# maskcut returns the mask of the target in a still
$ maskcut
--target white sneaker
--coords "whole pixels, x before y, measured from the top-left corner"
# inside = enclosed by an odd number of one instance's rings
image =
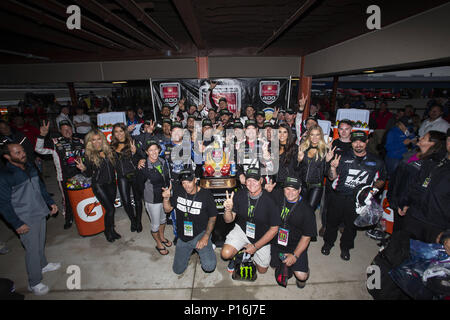
[[[61,264],[59,263],[49,263],[42,269],[42,273],[50,272],[53,271],[58,270],[61,266]]]
[[[35,286],[32,287],[28,286],[28,290],[36,295],[44,295],[48,293],[49,291],[49,287],[46,285],[42,283],[40,283]]]

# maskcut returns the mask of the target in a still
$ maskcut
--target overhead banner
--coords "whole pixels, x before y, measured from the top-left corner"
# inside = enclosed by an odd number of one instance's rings
[[[273,79],[237,78],[233,79],[217,79],[211,80],[217,84],[212,93],[212,99],[215,105],[219,105],[219,99],[226,98],[229,111],[234,113],[241,110],[244,110],[246,106],[252,105],[258,110],[272,109],[277,108],[286,109],[288,94],[289,79],[285,78]],[[210,94],[210,80],[198,79],[190,79],[174,80],[170,79],[160,80],[151,80],[155,107],[161,109],[163,105],[167,105],[171,108],[175,107],[181,99],[186,98],[185,106],[204,104],[207,109],[211,109]]]

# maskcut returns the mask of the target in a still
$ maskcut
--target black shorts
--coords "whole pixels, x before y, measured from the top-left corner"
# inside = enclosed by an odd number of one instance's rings
[[[270,266],[274,268],[278,267],[282,262],[280,258],[279,257],[279,253],[289,253],[293,254],[293,251],[289,251],[289,249],[284,248],[280,248],[280,246],[271,244],[271,257]],[[309,272],[307,250],[305,250],[299,257],[297,260],[291,267],[294,272],[302,272],[306,273]]]

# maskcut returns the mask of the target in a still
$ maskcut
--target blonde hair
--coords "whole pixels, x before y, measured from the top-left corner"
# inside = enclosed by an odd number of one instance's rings
[[[85,154],[88,160],[93,163],[96,167],[100,167],[101,161],[102,160],[100,154],[102,151],[105,155],[106,159],[109,159],[112,164],[115,162],[114,155],[110,146],[106,139],[105,135],[99,130],[94,129],[89,131],[85,138]],[[102,142],[102,146],[100,151],[95,149],[92,144],[92,140],[94,136],[100,136]]]
[[[327,151],[327,146],[324,139],[324,136],[322,128],[318,125],[313,125],[313,126],[309,128],[305,137],[300,145],[300,150],[304,152],[305,152],[310,148],[311,144],[310,136],[312,131],[316,130],[320,132],[320,138],[315,156],[315,160],[321,160],[325,158]]]

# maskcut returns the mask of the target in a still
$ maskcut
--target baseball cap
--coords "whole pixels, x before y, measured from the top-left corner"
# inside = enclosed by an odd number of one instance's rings
[[[166,118],[164,119],[163,119],[162,123],[165,124],[163,123],[168,123],[170,126],[172,123],[171,119],[167,118]]]
[[[207,119],[204,119],[202,123],[202,127],[209,127],[207,126],[211,127],[213,126],[211,120]]]
[[[66,120],[63,120],[59,122],[59,126],[60,128],[64,125],[71,127],[72,127],[71,123],[70,122]]]
[[[267,128],[268,127],[273,128],[274,127],[272,123],[269,121],[265,121],[263,125],[263,128]]]
[[[193,170],[189,169],[184,169],[180,172],[179,179],[181,181],[191,181],[195,179],[195,175]]]
[[[291,114],[295,114],[295,111],[292,109],[286,109],[286,113]]]
[[[222,109],[219,114],[220,116],[225,115],[231,116],[232,115],[230,111],[227,109]]]
[[[242,130],[243,126],[243,125],[241,121],[238,120],[233,123],[233,128],[241,128]]]
[[[221,103],[219,102],[223,101],[227,103],[227,99],[223,97],[219,99],[218,102]]]
[[[291,187],[297,189],[299,189],[302,185],[301,181],[298,178],[294,177],[289,177],[289,176],[285,179],[283,187]]]
[[[256,112],[256,116],[260,115],[261,116],[265,117],[265,112],[261,110],[260,110]]]
[[[254,126],[256,129],[257,125],[255,120],[247,120],[245,123],[245,128],[249,127],[250,126]]]
[[[181,123],[177,121],[173,121],[171,125],[172,129],[175,128],[183,128],[182,124]]]
[[[358,130],[360,131],[355,131],[351,133],[351,142],[358,140],[365,142],[366,142],[368,138],[365,132]]]
[[[161,146],[160,145],[157,141],[153,140],[147,140],[146,143],[146,148],[147,148],[146,150],[153,145],[157,145],[161,150]]]
[[[246,171],[245,176],[247,178],[252,178],[256,180],[259,180],[261,177],[259,170],[254,168],[250,168]]]

